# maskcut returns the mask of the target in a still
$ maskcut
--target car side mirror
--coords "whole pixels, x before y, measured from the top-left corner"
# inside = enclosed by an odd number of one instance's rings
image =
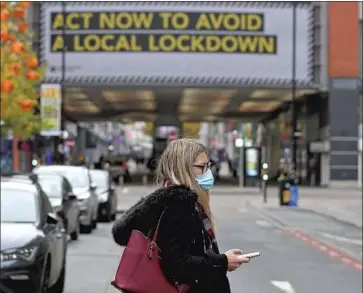
[[[91,183],[90,187],[91,191],[92,191],[96,190],[97,186],[95,183]]]
[[[52,213],[49,213],[47,214],[46,223],[52,225],[56,225],[58,223],[58,219],[56,215]]]
[[[60,218],[64,220],[65,218],[65,214],[63,210],[60,210],[55,213],[60,217]]]
[[[72,192],[68,192],[67,196],[69,200],[77,200],[77,196]]]

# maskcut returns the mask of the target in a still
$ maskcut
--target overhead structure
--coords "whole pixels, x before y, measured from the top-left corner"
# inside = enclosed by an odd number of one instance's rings
[[[153,121],[163,117],[169,122],[168,115],[177,116],[183,121],[215,121],[227,119],[254,121],[263,119],[286,103],[291,101],[293,43],[292,38],[293,5],[297,5],[298,16],[296,26],[297,39],[296,50],[297,59],[296,72],[297,99],[319,91],[314,82],[313,20],[313,9],[311,3],[271,2],[167,2],[133,2],[129,1],[115,2],[67,2],[65,12],[59,2],[45,2],[41,4],[40,55],[42,60],[48,63],[45,83],[65,83],[64,108],[68,116],[78,120],[101,120],[115,118]],[[67,46],[66,57],[62,58],[63,46]]]

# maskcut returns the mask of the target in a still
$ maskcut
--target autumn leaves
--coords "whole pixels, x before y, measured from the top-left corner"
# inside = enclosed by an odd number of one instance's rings
[[[40,122],[39,116],[34,113],[33,109],[38,103],[39,93],[37,86],[44,74],[45,66],[40,66],[33,48],[31,32],[30,33],[26,19],[27,12],[31,2],[1,2],[0,6],[1,34],[0,33],[1,52],[1,120],[9,126],[12,131],[19,132],[19,136],[28,137],[39,128]]]

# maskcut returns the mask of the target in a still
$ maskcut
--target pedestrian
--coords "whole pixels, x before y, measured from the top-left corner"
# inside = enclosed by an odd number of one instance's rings
[[[230,287],[226,272],[235,271],[243,263],[247,263],[248,259],[241,257],[242,251],[238,249],[233,249],[221,254],[219,250],[215,236],[215,227],[209,201],[209,191],[213,187],[214,179],[211,170],[206,148],[196,140],[188,139],[179,139],[174,141],[169,145],[160,158],[156,172],[159,188],[149,195],[143,198],[123,214],[121,218],[115,222],[112,231],[114,239],[120,246],[126,246],[132,231],[137,230],[146,235],[155,228],[162,212],[157,243],[160,249],[160,261],[161,269],[165,277],[169,282],[187,285],[190,293],[230,293]]]

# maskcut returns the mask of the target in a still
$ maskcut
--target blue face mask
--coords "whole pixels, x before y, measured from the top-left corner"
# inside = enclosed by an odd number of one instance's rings
[[[205,190],[206,191],[208,191],[213,187],[214,183],[214,177],[212,172],[209,168],[204,174],[197,176],[196,175],[196,180],[199,186]]]

